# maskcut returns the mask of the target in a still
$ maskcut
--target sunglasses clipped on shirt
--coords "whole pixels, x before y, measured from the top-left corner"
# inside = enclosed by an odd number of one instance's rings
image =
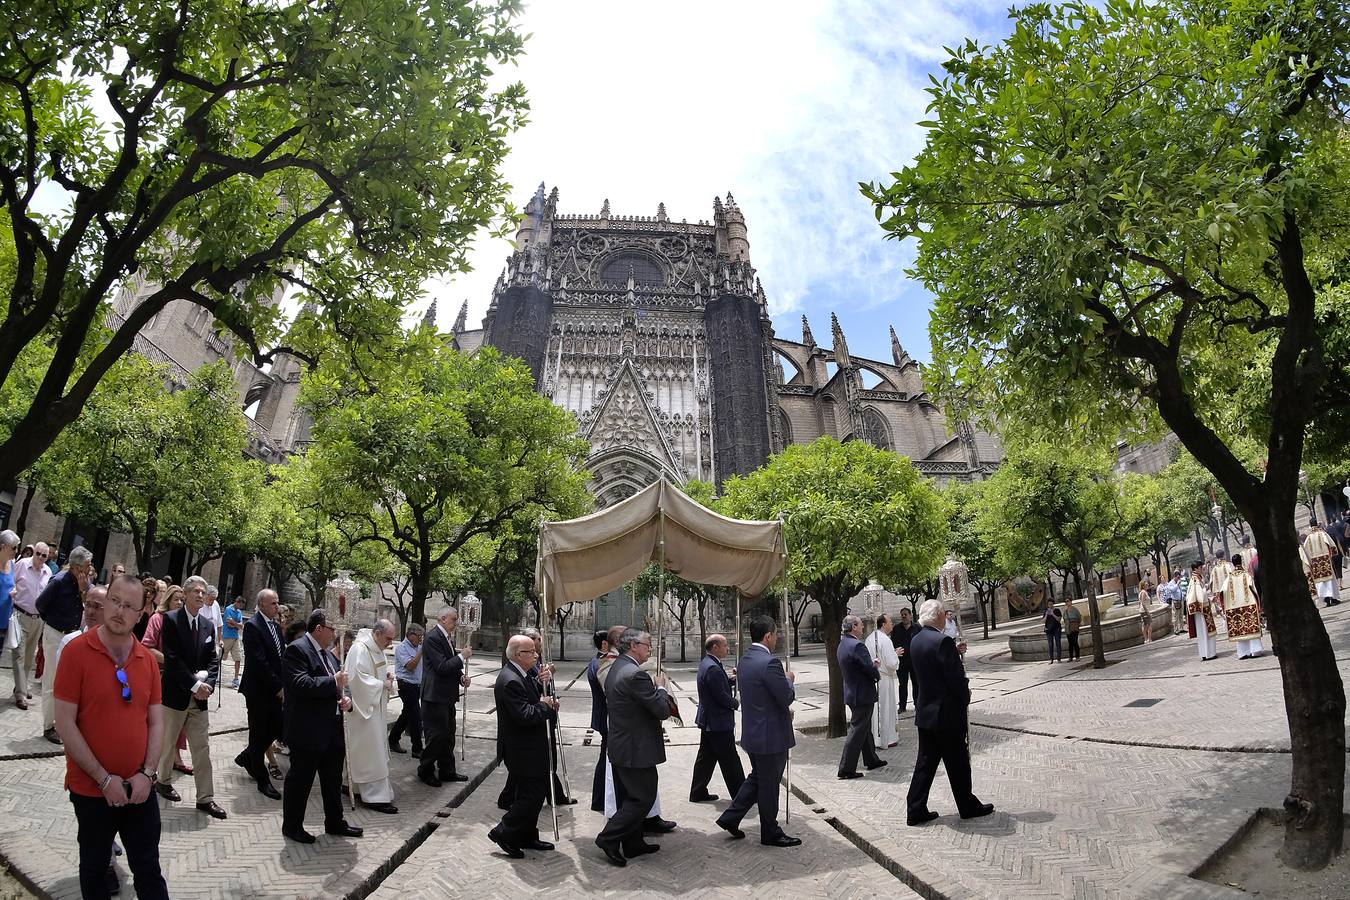
[[[118,667],[115,671],[115,677],[121,687],[121,697],[124,702],[130,703],[132,699],[132,694],[127,675],[124,669]]]

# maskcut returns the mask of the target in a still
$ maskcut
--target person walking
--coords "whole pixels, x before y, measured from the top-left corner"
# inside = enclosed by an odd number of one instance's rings
[[[1072,601],[1066,600],[1063,614],[1064,628],[1067,639],[1070,661],[1081,660],[1080,635],[1083,617],[1081,612]]]
[[[907,797],[907,825],[916,826],[936,819],[939,814],[928,807],[929,792],[939,763],[944,766],[961,819],[976,818],[992,814],[994,805],[982,802],[973,794],[968,732],[969,683],[954,641],[943,632],[947,610],[939,600],[928,600],[921,606],[919,619],[924,630],[911,641],[911,662],[918,677],[920,693],[915,718],[918,731],[918,753]]]
[[[783,848],[800,846],[801,840],[784,832],[778,822],[779,787],[791,747],[795,745],[791,705],[795,698],[795,672],[785,672],[782,661],[774,655],[778,636],[776,623],[766,615],[750,620],[749,633],[752,643],[738,664],[737,675],[742,704],[742,746],[750,757],[751,771],[734,796],[731,804],[714,822],[734,839],[745,838],[739,824],[752,806],[758,806],[761,845]]]
[[[455,649],[454,634],[458,620],[458,611],[452,607],[445,607],[439,612],[437,624],[430,629],[423,642],[423,677],[421,687],[421,712],[426,741],[417,772],[419,779],[428,786],[439,787],[445,782],[468,781],[467,776],[456,772],[455,754],[456,708],[461,687],[469,684],[467,665],[472,653],[470,648]]]
[[[869,771],[888,764],[878,754],[872,738],[871,722],[878,698],[879,666],[862,642],[863,624],[859,616],[850,614],[845,616],[842,625],[843,633],[836,655],[844,682],[844,700],[850,709],[851,717],[837,773],[839,779],[851,779],[863,777],[857,770],[857,764],[860,756]]]
[[[693,768],[690,795],[691,802],[712,802],[720,798],[708,792],[708,787],[715,767],[720,767],[729,796],[735,797],[745,779],[744,771],[735,746],[735,712],[739,707],[739,701],[733,694],[730,681],[721,662],[729,651],[729,643],[723,634],[713,634],[705,641],[705,652],[696,677],[699,702],[695,723],[700,730],[699,748]]]
[[[1048,600],[1043,619],[1044,630],[1047,640],[1049,665],[1058,661],[1062,662],[1062,635],[1063,616],[1052,600]]]
[[[547,792],[550,767],[548,739],[548,724],[557,720],[558,701],[556,697],[542,695],[538,681],[526,674],[536,652],[534,642],[524,635],[515,635],[507,642],[507,663],[501,668],[494,686],[494,696],[498,726],[498,748],[504,764],[515,781],[515,789],[510,807],[487,836],[512,859],[524,858],[523,849],[547,852],[555,849],[553,844],[540,839],[537,822]]]
[[[273,742],[282,737],[285,676],[282,660],[285,644],[278,620],[278,595],[274,590],[264,588],[256,596],[256,612],[242,625],[242,639],[245,664],[239,690],[245,698],[248,729],[248,743],[235,762],[243,767],[255,781],[258,791],[270,799],[281,800],[281,794],[272,783],[265,757]]]
[[[402,706],[400,714],[388,736],[388,748],[393,753],[405,753],[399,742],[405,730],[409,736],[413,758],[420,758],[423,751],[423,735],[420,704],[423,667],[423,645],[425,630],[422,625],[414,622],[407,626],[404,640],[399,643],[395,651],[395,673],[398,693]]]

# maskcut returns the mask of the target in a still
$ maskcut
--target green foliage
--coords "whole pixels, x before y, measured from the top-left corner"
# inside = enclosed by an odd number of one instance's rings
[[[424,328],[372,354],[358,354],[338,365],[324,366],[306,378],[301,397],[316,419],[309,456],[330,503],[349,512],[356,543],[375,542],[406,569],[412,585],[407,615],[415,622],[423,617],[426,597],[437,575],[473,537],[499,535],[505,524],[524,514],[571,515],[578,507],[587,478],[580,464],[588,449],[571,416],[534,391],[527,367],[486,347],[472,356],[456,352]]]
[[[932,575],[941,564],[947,541],[949,510],[936,490],[905,458],[858,441],[843,443],[826,436],[809,445],[793,445],[751,474],[726,480],[718,512],[739,518],[784,520],[789,561],[788,578],[820,603],[831,685],[829,725],[831,735],[843,734],[842,684],[834,654],[848,599],[857,594],[872,577],[885,584],[918,582]]]
[[[520,84],[489,85],[521,51],[523,37],[512,27],[518,0],[377,0],[360,4],[167,2],[35,1],[24,4],[0,50],[0,202],[7,214],[0,269],[0,391],[32,347],[53,348],[36,390],[0,428],[0,482],[27,468],[70,422],[140,328],[169,301],[186,300],[209,310],[261,362],[274,341],[310,343],[327,335],[356,340],[388,331],[427,274],[464,268],[467,241],[485,225],[505,226],[511,212],[498,167],[527,107]],[[284,334],[276,295],[295,287],[320,310],[291,335]],[[122,286],[137,290],[135,306],[110,317],[111,301]]]
[[[139,356],[129,356],[117,364],[83,411],[77,427],[67,430],[41,459],[36,471],[50,503],[58,513],[130,533],[137,557],[135,569],[148,569],[160,541],[179,543],[196,553],[195,570],[205,561],[242,544],[247,520],[261,490],[262,474],[258,464],[244,458],[248,437],[247,423],[236,402],[237,385],[225,363],[205,366],[192,375],[186,387],[172,391],[164,369]]]

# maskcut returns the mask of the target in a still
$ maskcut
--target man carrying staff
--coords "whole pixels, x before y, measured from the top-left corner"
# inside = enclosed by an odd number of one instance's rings
[[[351,763],[350,776],[353,789],[365,806],[380,813],[393,814],[399,810],[393,804],[393,789],[389,777],[389,755],[386,719],[387,699],[394,689],[392,672],[387,665],[385,651],[395,638],[395,628],[388,619],[380,619],[369,629],[362,629],[348,651],[344,664],[352,706],[346,735]]]
[[[658,672],[654,678],[639,668],[651,655],[651,637],[647,631],[630,627],[624,631],[618,646],[620,654],[611,668],[605,690],[609,716],[608,753],[616,782],[622,785],[626,795],[622,803],[594,841],[615,866],[626,866],[626,859],[658,850],[660,845],[646,843],[643,838],[644,822],[658,793],[658,765],[666,760],[661,722],[670,716],[665,674]]]
[[[537,824],[547,790],[550,764],[548,745],[548,722],[556,722],[558,701],[555,697],[542,696],[538,682],[527,674],[536,653],[534,642],[525,635],[511,637],[507,647],[507,662],[500,671],[494,687],[494,695],[498,724],[498,750],[515,785],[512,803],[497,826],[489,831],[488,837],[512,859],[524,858],[523,850],[552,851],[555,845],[540,839]]]

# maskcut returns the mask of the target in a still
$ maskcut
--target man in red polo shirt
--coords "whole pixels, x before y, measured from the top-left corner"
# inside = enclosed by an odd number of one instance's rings
[[[142,585],[133,577],[121,575],[109,587],[104,606],[103,624],[71,641],[63,651],[54,686],[56,728],[64,744],[67,758],[66,784],[78,823],[79,879],[84,898],[104,898],[110,896],[104,879],[115,836],[120,835],[138,898],[169,898],[159,865],[160,813],[151,789],[162,740],[161,683],[155,660],[131,632],[143,606]]]

